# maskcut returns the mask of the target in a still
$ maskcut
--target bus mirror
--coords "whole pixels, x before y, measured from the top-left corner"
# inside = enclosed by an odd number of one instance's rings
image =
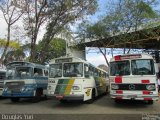
[[[155,72],[158,73],[159,72],[158,65],[159,64],[155,63]]]

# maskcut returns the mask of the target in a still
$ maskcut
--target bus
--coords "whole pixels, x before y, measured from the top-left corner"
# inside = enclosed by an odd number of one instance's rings
[[[27,98],[31,97],[35,98],[33,100],[39,99],[42,96],[47,94],[48,74],[48,67],[47,67],[44,65],[37,64],[29,62],[17,61],[16,61],[8,64],[7,63],[6,70],[7,68],[6,75],[6,80],[4,80],[4,87],[3,91],[2,96],[10,98],[12,102],[17,102],[21,99],[19,98]]]
[[[0,68],[0,96],[2,96],[3,88],[4,80],[6,77],[6,69],[4,68]]]
[[[156,67],[157,67],[155,62],[151,55],[147,54],[126,54],[124,55],[118,55],[111,58],[110,63],[109,77],[110,81],[110,94],[111,98],[115,99],[115,102],[118,102],[123,99],[134,100],[141,100],[145,101],[149,104],[153,104],[154,99],[155,100],[158,100],[158,87],[157,80]]]
[[[95,97],[97,96],[105,93],[108,92],[109,88],[109,76],[106,71],[103,70],[95,67],[86,61],[80,58],[76,57],[60,57],[62,58],[57,58],[52,60],[49,65],[49,71],[48,90],[48,94],[49,96],[53,96],[61,102],[65,102],[71,100],[82,100],[88,102],[86,103],[91,103],[93,102]]]

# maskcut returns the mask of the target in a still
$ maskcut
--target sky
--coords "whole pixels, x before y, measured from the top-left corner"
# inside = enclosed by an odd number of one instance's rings
[[[104,58],[101,53],[94,52],[96,51],[94,50],[89,50],[89,52],[87,47],[87,51],[88,51],[86,54],[87,61],[88,61],[94,65],[97,66],[100,64],[104,64],[106,65],[105,59]],[[94,20],[92,21],[97,21],[100,15],[104,14],[105,12],[105,4],[104,4],[106,0],[99,0],[98,3],[99,4],[99,8],[95,15],[93,16],[91,16],[88,18]],[[0,29],[1,27],[0,32],[0,38],[6,38],[7,30],[7,25],[3,17],[3,15],[1,11],[0,12],[0,25],[1,25]],[[38,36],[38,40],[42,39],[45,32],[45,27],[43,26],[40,31],[39,35]],[[20,25],[22,27],[23,25],[20,19],[15,25]],[[15,35],[15,31],[11,30],[11,36]],[[12,38],[10,39],[14,39],[16,38]],[[110,60],[110,56],[108,56],[109,58]]]

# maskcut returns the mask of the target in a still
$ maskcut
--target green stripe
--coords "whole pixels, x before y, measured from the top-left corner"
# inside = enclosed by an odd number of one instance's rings
[[[55,94],[64,94],[65,92],[65,90],[69,82],[69,79],[60,79],[59,78],[58,83],[56,87]]]

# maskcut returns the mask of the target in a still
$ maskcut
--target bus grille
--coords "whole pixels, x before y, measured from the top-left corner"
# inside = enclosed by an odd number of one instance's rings
[[[9,91],[16,92],[20,92],[21,89],[24,85],[24,81],[20,81],[22,82],[8,82],[4,85],[8,88]]]
[[[154,85],[155,87],[155,84],[136,84],[130,83],[132,84],[115,84],[119,86],[120,87],[116,90],[134,90],[132,91],[137,90],[147,90],[146,86],[149,85]],[[113,83],[112,85],[114,85]],[[154,88],[154,90],[155,90],[155,89]],[[152,91],[153,91],[153,90],[152,89]]]

